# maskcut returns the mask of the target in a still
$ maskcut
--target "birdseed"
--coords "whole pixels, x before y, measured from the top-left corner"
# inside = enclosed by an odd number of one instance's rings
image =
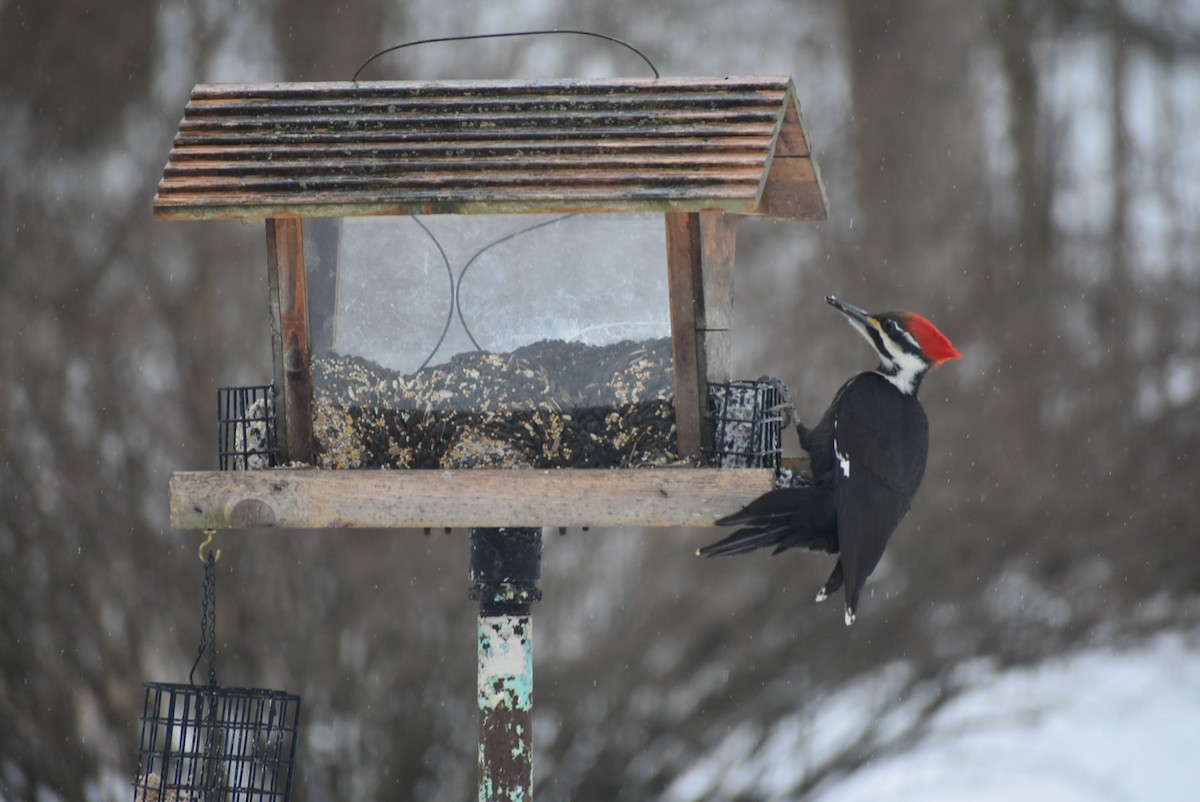
[[[679,463],[675,434],[670,338],[596,346],[553,340],[537,342],[507,354],[471,352],[456,355],[446,363],[403,375],[363,358],[330,353],[314,358],[314,436],[317,465],[322,468],[625,467]]]

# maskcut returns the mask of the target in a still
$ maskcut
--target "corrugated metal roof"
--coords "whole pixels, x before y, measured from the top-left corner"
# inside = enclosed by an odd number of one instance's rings
[[[824,198],[800,118],[791,80],[785,77],[748,78],[580,80],[544,82],[496,81],[233,84],[197,85],[186,108],[154,201],[155,216],[170,219],[380,214],[575,211],[692,211],[706,209],[818,220],[826,215]]]

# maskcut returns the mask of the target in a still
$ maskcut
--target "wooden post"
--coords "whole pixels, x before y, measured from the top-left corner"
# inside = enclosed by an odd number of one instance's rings
[[[699,325],[701,345],[706,366],[707,382],[728,382],[731,377],[731,351],[732,311],[734,287],[733,270],[735,255],[737,216],[718,212],[700,212],[701,258],[704,301],[704,315]]]
[[[699,213],[667,213],[666,223],[676,416],[677,440],[680,457],[700,457],[712,434],[704,420],[708,381],[727,381],[730,373],[730,337],[733,287],[732,271],[735,247],[736,217],[722,213],[703,212]]]
[[[666,214],[666,237],[675,398],[675,419],[678,451],[681,457],[699,458],[702,452],[703,414],[707,390],[706,381],[707,370],[698,332],[698,323],[703,320],[704,302],[701,263],[700,217],[698,213],[671,212]]]
[[[303,235],[302,222],[299,218],[270,218],[266,221],[268,262],[268,280],[270,292],[275,386],[282,394],[282,404],[276,404],[283,462],[313,463],[311,350],[303,251]]]

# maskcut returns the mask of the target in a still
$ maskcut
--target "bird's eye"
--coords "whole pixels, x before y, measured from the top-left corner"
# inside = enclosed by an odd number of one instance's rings
[[[890,319],[885,322],[887,334],[892,341],[902,345],[906,343],[916,350],[920,350],[919,345],[909,331],[895,321]]]

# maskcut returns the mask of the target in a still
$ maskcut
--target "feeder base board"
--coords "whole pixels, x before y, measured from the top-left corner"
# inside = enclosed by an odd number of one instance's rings
[[[655,527],[711,526],[718,519],[734,512],[773,487],[773,469],[727,469],[678,467],[629,469],[549,469],[375,470],[326,471],[311,469],[175,472],[170,478],[170,522],[173,527],[185,529],[320,528],[532,527],[536,526]]]

